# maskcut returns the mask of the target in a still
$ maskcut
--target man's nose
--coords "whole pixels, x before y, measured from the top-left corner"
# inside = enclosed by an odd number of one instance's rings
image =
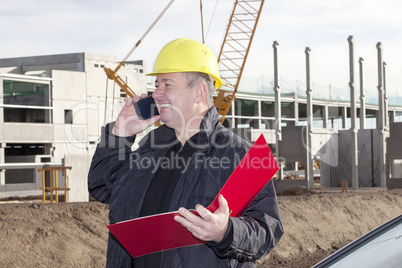
[[[163,92],[161,88],[160,87],[159,85],[152,94],[152,97],[156,100],[163,98]]]

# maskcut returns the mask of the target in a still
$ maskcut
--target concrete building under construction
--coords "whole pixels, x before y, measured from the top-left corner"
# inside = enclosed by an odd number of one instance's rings
[[[100,135],[100,127],[117,116],[126,94],[110,83],[106,90],[107,82],[103,68],[107,66],[112,68],[117,65],[115,57],[90,54],[86,53],[69,54],[5,59],[0,59],[0,89],[2,93],[0,116],[0,139],[1,143],[0,154],[0,197],[28,195],[38,195],[42,193],[42,174],[36,170],[45,166],[72,166],[69,175],[70,201],[83,201],[88,200],[88,196],[86,178],[91,158]],[[145,67],[142,62],[128,62],[121,68],[120,73],[123,78],[141,93],[146,91]]]
[[[0,197],[35,195],[42,194],[42,175],[37,169],[49,166],[71,166],[68,176],[69,201],[87,201],[88,197],[86,178],[92,156],[99,140],[101,126],[115,120],[126,97],[125,92],[107,79],[103,67],[114,68],[119,64],[115,57],[85,53],[0,59],[0,88],[2,98],[0,104]],[[306,94],[302,96],[297,93],[284,94],[277,90],[272,94],[237,93],[223,124],[250,142],[255,141],[259,134],[263,133],[281,166],[275,182],[278,192],[295,185],[308,188],[321,187],[340,187],[343,180],[356,190],[360,187],[402,187],[401,153],[402,135],[402,106],[366,104],[363,97],[359,103],[314,99],[307,84]],[[154,92],[153,84],[148,84],[145,76],[146,64],[142,61],[125,62],[118,73],[138,94]],[[359,164],[353,169],[353,149],[355,137],[358,142],[354,151]],[[375,127],[369,129],[364,123],[370,120],[375,120]],[[357,117],[361,126],[354,125]],[[276,80],[275,89],[280,88]]]

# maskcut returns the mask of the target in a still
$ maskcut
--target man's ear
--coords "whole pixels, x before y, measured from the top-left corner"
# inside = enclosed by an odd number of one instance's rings
[[[198,82],[196,86],[196,90],[195,103],[200,103],[206,101],[207,97],[207,95],[208,89],[206,84],[202,82]]]

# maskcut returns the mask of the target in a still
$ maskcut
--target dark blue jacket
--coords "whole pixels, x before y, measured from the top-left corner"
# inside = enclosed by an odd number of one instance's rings
[[[166,156],[168,144],[177,141],[174,131],[164,125],[148,133],[141,141],[137,150],[130,151],[135,137],[125,138],[117,137],[109,133],[114,124],[109,124],[104,128],[100,142],[93,157],[88,178],[88,187],[91,195],[98,200],[109,205],[110,212],[109,217],[111,223],[138,218],[145,193],[161,159]],[[264,256],[276,245],[283,234],[283,228],[280,217],[276,195],[272,182],[269,182],[244,212],[242,217],[230,218],[233,229],[233,241],[230,247],[222,252],[213,247],[211,243],[169,250],[162,252],[162,267],[256,267],[256,260]],[[248,143],[221,125],[215,108],[211,108],[205,116],[200,127],[200,137],[197,143],[197,149],[192,158],[189,165],[180,178],[170,204],[170,211],[176,211],[179,207],[194,208],[198,203],[206,207],[210,204],[250,147]],[[131,267],[131,257],[113,236],[109,234],[107,254],[107,267]]]

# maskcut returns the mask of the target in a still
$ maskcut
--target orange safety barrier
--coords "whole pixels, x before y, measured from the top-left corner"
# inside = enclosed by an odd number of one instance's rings
[[[72,169],[72,167],[66,166],[53,166],[51,167],[46,167],[39,169],[38,168],[38,172],[42,172],[42,188],[41,188],[43,196],[43,203],[46,203],[46,191],[50,191],[50,195],[49,202],[54,203],[54,202],[58,203],[59,200],[58,195],[58,191],[64,191],[65,193],[65,202],[68,202],[68,192],[71,188],[68,188],[68,182],[67,169]],[[63,171],[65,172],[65,176],[64,177],[65,181],[64,188],[59,187],[58,184],[58,172],[61,172],[59,171]],[[45,173],[49,171],[50,177],[50,182],[48,187],[46,187],[45,182]],[[55,201],[54,198],[54,192],[55,194]],[[54,177],[53,175],[54,172]]]

